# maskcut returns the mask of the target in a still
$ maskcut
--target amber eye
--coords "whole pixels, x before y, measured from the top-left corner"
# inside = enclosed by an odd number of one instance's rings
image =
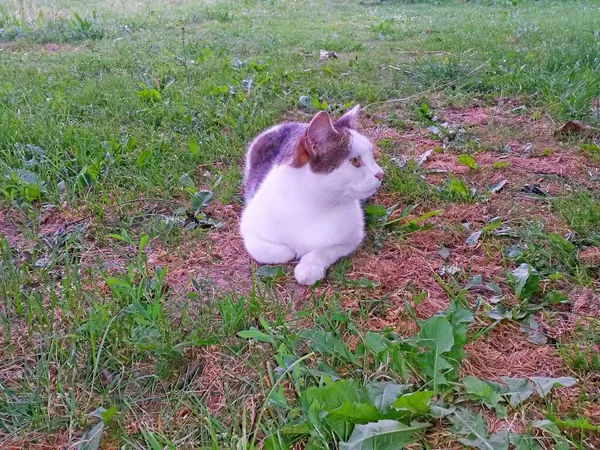
[[[359,167],[362,165],[362,162],[360,157],[353,157],[355,158],[351,158],[350,161],[352,165],[358,168]]]

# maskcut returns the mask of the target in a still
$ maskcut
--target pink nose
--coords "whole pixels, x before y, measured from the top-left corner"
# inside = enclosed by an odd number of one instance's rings
[[[375,174],[375,176],[378,180],[382,180],[384,174],[383,172],[379,172]]]

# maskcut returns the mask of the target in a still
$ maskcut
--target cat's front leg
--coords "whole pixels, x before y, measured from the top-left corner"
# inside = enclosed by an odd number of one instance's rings
[[[349,244],[347,245],[341,245],[319,248],[308,253],[303,256],[295,269],[295,277],[298,283],[302,285],[312,285],[319,280],[325,277],[325,273],[328,267],[334,263],[339,259],[352,253],[358,246],[358,244]]]

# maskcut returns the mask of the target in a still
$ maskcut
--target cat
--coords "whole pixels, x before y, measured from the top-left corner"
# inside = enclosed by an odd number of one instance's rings
[[[360,104],[333,122],[326,111],[318,112],[309,123],[283,123],[266,130],[250,143],[246,156],[243,181],[245,206],[240,221],[240,230],[246,250],[260,264],[280,264],[299,259],[294,272],[297,282],[302,285],[311,285],[325,277],[327,268],[339,259],[352,253],[361,243],[364,237],[364,222],[362,202],[374,194],[382,183],[383,171],[373,158],[373,146],[369,139],[358,131]]]

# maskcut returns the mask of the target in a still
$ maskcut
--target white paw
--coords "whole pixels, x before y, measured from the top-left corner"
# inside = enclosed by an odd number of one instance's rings
[[[298,283],[302,285],[310,286],[325,276],[325,268],[320,265],[308,263],[301,262],[295,267],[295,277]]]

